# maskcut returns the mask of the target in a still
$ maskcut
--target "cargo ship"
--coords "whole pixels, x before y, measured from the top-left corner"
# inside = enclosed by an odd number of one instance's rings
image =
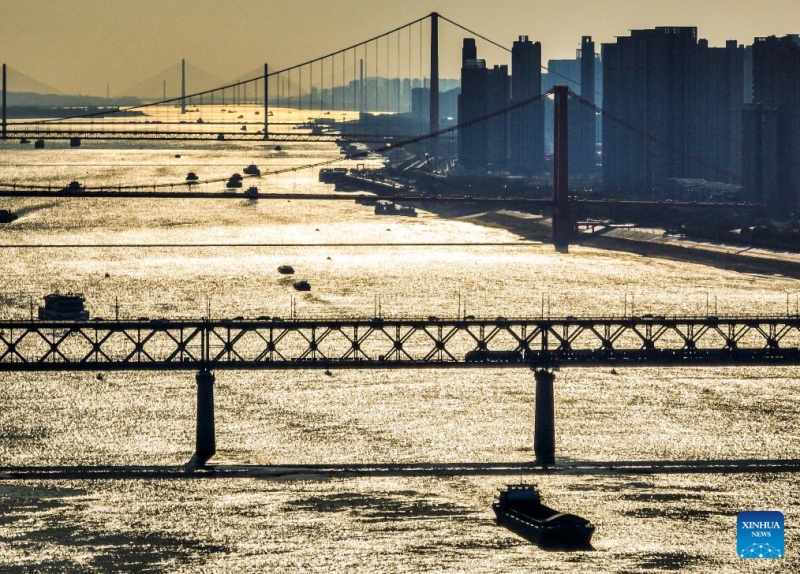
[[[541,503],[540,495],[535,485],[529,484],[507,485],[509,486],[498,494],[497,501],[493,503],[492,507],[496,515],[497,524],[505,527],[526,539],[544,548],[588,549],[595,529],[591,522],[581,517],[571,514],[563,513],[548,507]]]

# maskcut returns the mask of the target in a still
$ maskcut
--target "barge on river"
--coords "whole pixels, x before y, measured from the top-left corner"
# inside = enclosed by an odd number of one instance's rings
[[[497,524],[505,527],[526,539],[544,548],[559,548],[582,549],[591,548],[590,544],[595,528],[591,522],[579,516],[559,512],[542,504],[537,487],[531,484],[510,485],[499,493],[492,506],[496,516]]]

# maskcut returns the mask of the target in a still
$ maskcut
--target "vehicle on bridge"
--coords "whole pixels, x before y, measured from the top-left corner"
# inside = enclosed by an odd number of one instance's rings
[[[44,296],[45,305],[38,308],[38,319],[43,320],[88,320],[89,316],[88,312],[84,307],[85,299],[82,294],[76,294],[70,293],[64,294],[55,293]]]
[[[465,358],[465,362],[484,362],[507,363],[515,363],[523,361],[523,354],[519,351],[494,351],[482,349],[476,349],[466,353]]]

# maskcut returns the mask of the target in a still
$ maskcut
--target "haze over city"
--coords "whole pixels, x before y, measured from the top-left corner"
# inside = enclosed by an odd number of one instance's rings
[[[340,0],[333,2],[298,0],[290,3],[274,0],[190,0],[116,0],[112,3],[105,0],[4,0],[0,20],[0,34],[3,38],[2,62],[63,93],[105,95],[108,88],[112,96],[123,95],[126,90],[184,59],[224,81],[249,72],[268,62],[272,70],[294,65],[339,49],[435,11],[507,47],[522,33],[542,43],[542,60],[573,57],[582,35],[592,35],[598,46],[634,29],[662,26],[697,26],[699,35],[718,47],[731,38],[749,44],[757,36],[790,34],[798,31],[791,27],[800,22],[800,3],[790,0],[751,1],[745,0],[617,0],[602,2],[587,0],[540,1],[510,0],[490,4],[484,0],[409,0],[404,2]],[[458,52],[463,34],[442,28],[442,52]],[[443,61],[443,74],[458,77],[458,60]]]
[[[769,560],[780,571],[800,572],[800,440],[800,81],[800,0],[441,1],[267,0],[0,0],[0,424],[0,569],[4,572],[466,572],[473,574],[552,572],[740,571],[746,560]]]

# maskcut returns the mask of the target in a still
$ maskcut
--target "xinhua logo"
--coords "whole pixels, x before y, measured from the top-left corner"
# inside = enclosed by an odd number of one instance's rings
[[[784,554],[784,515],[778,511],[745,511],[740,513],[737,518],[737,553],[739,557],[747,559],[754,558],[782,558]]]

